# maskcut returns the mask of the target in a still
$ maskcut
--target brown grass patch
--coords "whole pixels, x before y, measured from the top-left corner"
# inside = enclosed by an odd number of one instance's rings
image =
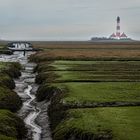
[[[136,50],[118,49],[120,50],[105,50],[107,49],[99,50],[98,49],[94,50],[86,49],[88,50],[81,49],[83,50],[79,49],[70,50],[68,49],[52,49],[54,50],[50,50],[39,52],[35,57],[39,60],[64,60],[62,59],[71,60],[90,60],[103,59],[101,60],[108,59],[140,59],[140,51]]]
[[[132,60],[132,59],[136,60],[140,60],[140,42],[119,42],[113,43],[115,42],[110,43],[108,42],[104,43],[98,42],[97,43],[93,42],[33,42],[35,48],[42,48],[43,50],[43,51],[38,53],[35,58],[37,59],[35,60],[97,60],[97,59],[101,60],[124,59],[128,60],[128,59]]]
[[[118,42],[118,43],[113,42],[115,43],[105,42],[107,43],[100,42],[94,43],[96,42],[85,42],[87,41],[83,42],[82,41],[80,42],[35,42],[31,43],[33,44],[35,48],[50,49],[120,49],[118,48],[123,49],[123,48],[126,49],[140,49],[140,42],[120,42],[122,43]]]

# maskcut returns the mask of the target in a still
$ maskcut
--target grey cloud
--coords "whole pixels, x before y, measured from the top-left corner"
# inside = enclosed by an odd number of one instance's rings
[[[50,39],[54,40],[59,38],[60,40],[67,39],[71,39],[76,38],[80,39],[87,38],[93,35],[108,35],[115,31],[115,24],[116,16],[120,15],[122,22],[122,30],[131,35],[135,37],[140,39],[140,33],[139,35],[140,29],[139,27],[140,21],[139,15],[140,11],[140,0],[135,0],[131,1],[125,0],[116,0],[118,1],[110,0],[0,0],[0,20],[1,18],[0,27],[0,35],[4,38],[10,39],[10,38],[14,39],[18,38],[25,39]]]

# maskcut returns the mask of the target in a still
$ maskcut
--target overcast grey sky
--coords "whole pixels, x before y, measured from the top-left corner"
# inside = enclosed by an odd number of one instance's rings
[[[109,36],[113,32],[115,32],[115,28],[116,24],[115,21],[117,16],[121,16],[121,30],[125,32],[129,36],[135,39],[140,39],[140,0],[80,0],[0,0],[0,38],[4,39],[19,40],[79,40],[87,40],[91,38],[89,37],[96,36]]]

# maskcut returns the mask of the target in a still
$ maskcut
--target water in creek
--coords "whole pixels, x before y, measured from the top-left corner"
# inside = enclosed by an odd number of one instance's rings
[[[19,79],[15,79],[16,88],[14,90],[21,98],[23,100],[23,104],[22,108],[18,111],[18,115],[23,119],[28,129],[28,136],[27,140],[29,139],[38,140],[52,140],[50,131],[47,111],[49,104],[49,102],[45,102],[37,103],[35,99],[35,95],[38,88],[38,85],[35,84],[35,78],[36,74],[32,72],[34,71],[33,70],[36,65],[37,64],[28,62],[28,56],[32,54],[34,52],[28,52],[24,57],[23,52],[16,52],[12,55],[0,55],[0,61],[7,62],[18,62],[23,66],[23,70],[21,72],[21,76]]]

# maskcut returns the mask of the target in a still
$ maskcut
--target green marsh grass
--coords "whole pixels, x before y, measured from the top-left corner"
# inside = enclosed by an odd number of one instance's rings
[[[139,132],[140,130],[140,123],[139,119],[140,111],[140,107],[104,107],[106,108],[84,109],[78,109],[68,110],[64,121],[59,124],[54,131],[55,135],[54,136],[54,140],[64,140],[66,136],[66,135],[70,135],[70,133],[74,136],[78,135],[84,138],[83,133],[92,134],[89,139],[91,140],[95,138],[97,139],[101,139],[101,135],[103,140],[108,137],[108,139],[117,140],[139,140],[140,138]]]
[[[20,139],[24,138],[24,137],[26,133],[26,129],[22,120],[14,114],[11,112],[7,110],[0,110],[0,139],[3,140],[13,140]]]
[[[74,83],[76,82],[73,82],[69,83],[62,83],[52,84],[58,88],[63,89],[64,89],[64,86],[67,90],[66,93],[63,93],[67,95],[61,100],[66,104],[79,104],[104,102],[140,102],[140,93],[139,95],[140,87],[140,83],[138,82],[116,82],[118,83],[112,82],[106,82],[88,83],[84,82],[80,83],[81,82]]]
[[[99,61],[69,61],[64,58],[66,60],[59,60],[47,58],[44,52],[42,59],[40,54],[34,57],[38,63],[38,67],[36,69],[39,73],[36,79],[37,83],[41,84],[37,94],[37,98],[40,101],[47,99],[47,100],[51,99],[51,103],[50,107],[49,112],[51,123],[51,127],[53,131],[53,136],[54,140],[66,140],[70,138],[81,140],[85,140],[86,139],[91,140],[95,139],[100,140],[139,140],[140,123],[139,119],[140,111],[140,93],[139,95],[140,87],[140,61],[132,61],[131,57],[129,62],[127,58],[118,58],[117,61],[103,61],[108,59],[104,59],[100,58]],[[75,60],[80,60],[80,59],[75,57]],[[89,60],[83,57],[83,60]],[[53,95],[54,92],[58,94]],[[92,58],[92,59],[96,60],[96,58]]]

